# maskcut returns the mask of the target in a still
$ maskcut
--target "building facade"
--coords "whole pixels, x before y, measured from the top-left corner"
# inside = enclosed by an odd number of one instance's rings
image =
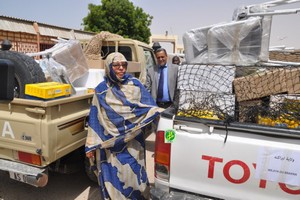
[[[55,45],[58,38],[67,39],[77,39],[81,41],[86,41],[91,39],[95,34],[95,33],[78,30],[71,29],[35,22],[37,21],[32,21],[0,15],[0,45],[3,40],[8,40],[11,42],[12,46],[11,50],[20,52],[25,53],[34,53],[42,51],[46,49],[50,48]]]

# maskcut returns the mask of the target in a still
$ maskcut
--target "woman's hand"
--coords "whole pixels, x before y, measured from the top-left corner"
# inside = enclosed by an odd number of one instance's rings
[[[95,154],[95,151],[91,151],[86,153],[86,157],[90,158],[94,158]]]

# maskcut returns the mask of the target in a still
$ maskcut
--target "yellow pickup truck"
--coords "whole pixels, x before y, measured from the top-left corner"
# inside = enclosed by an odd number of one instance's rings
[[[67,97],[44,101],[40,99],[27,99],[24,90],[25,84],[32,83],[37,83],[46,81],[44,74],[32,57],[21,53],[9,51],[0,50],[0,60],[10,60],[14,68],[14,99],[11,101],[0,101],[0,170],[7,171],[11,178],[37,187],[43,187],[47,185],[48,179],[48,170],[63,172],[68,171],[66,160],[69,160],[71,153],[80,152],[84,160],[84,146],[87,133],[86,122],[93,93],[88,93],[80,95],[72,95]],[[103,52],[95,57],[102,59],[87,58],[87,62],[90,68],[103,68],[103,59],[111,52],[118,51],[124,54],[129,62],[128,72],[132,73],[139,77],[142,82],[145,81],[146,73],[146,67],[152,65],[156,62],[152,48],[147,44],[131,39],[117,38],[103,39],[102,47],[96,52]],[[9,93],[5,93],[1,98],[9,97]]]

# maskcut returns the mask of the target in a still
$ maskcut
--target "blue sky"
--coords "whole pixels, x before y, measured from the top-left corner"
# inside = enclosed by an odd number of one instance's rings
[[[165,34],[166,30],[170,35],[178,35],[179,39],[179,43],[183,44],[181,39],[184,32],[194,28],[198,28],[223,22],[227,22],[231,21],[234,9],[240,6],[262,3],[267,1],[259,0],[184,0],[131,0],[135,6],[141,7],[147,13],[154,17],[152,21],[151,30],[152,34]],[[81,29],[82,18],[88,15],[88,4],[92,3],[97,5],[101,4],[101,0],[28,0],[1,0],[0,7],[0,15],[2,15],[35,21],[43,23],[77,29]],[[271,46],[285,45],[288,47],[300,48],[300,13],[289,15],[278,15],[273,17],[271,36]],[[300,8],[300,2],[287,6],[281,6],[273,8],[275,9],[284,9],[292,7],[296,7]]]

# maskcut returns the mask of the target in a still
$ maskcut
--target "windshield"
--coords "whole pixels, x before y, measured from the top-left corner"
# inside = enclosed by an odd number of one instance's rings
[[[144,49],[144,52],[146,64],[146,68],[148,68],[152,66],[155,66],[156,65],[156,61],[154,57],[153,51],[148,49]]]

